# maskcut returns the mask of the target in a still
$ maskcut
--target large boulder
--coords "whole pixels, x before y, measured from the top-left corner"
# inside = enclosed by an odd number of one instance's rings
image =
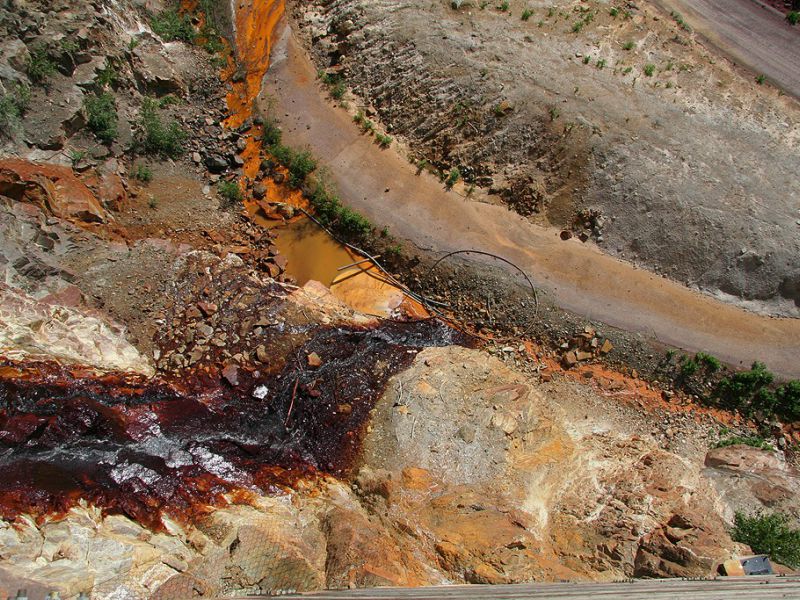
[[[109,215],[102,207],[95,196],[87,186],[75,176],[70,168],[58,165],[35,163],[18,159],[0,159],[0,196],[5,196],[17,201],[29,202],[38,206],[44,211],[57,217],[91,223],[102,223],[109,220]]]

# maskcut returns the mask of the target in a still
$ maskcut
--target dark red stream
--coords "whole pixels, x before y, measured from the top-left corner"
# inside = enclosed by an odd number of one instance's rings
[[[66,511],[82,498],[110,512],[122,513],[158,529],[162,511],[188,521],[211,504],[224,503],[223,494],[238,490],[271,493],[323,472],[345,477],[356,459],[370,411],[391,376],[408,365],[422,347],[454,343],[454,333],[434,320],[412,323],[385,323],[373,329],[317,328],[303,346],[293,351],[278,374],[261,375],[258,370],[242,369],[235,389],[213,372],[193,369],[172,380],[151,381],[117,374],[102,377],[51,363],[21,364],[0,360],[0,515],[10,519],[23,512],[39,516]],[[322,360],[321,367],[310,368],[307,356],[314,351]]]

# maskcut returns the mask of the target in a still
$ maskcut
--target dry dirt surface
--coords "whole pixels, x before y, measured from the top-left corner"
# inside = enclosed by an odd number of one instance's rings
[[[295,18],[319,67],[340,75],[356,96],[345,99],[410,148],[409,155],[446,174],[456,166],[468,184],[455,188],[465,194],[472,182],[487,192],[472,195],[490,202],[504,202],[534,222],[576,229],[594,239],[604,252],[644,266],[681,283],[770,314],[797,316],[800,297],[798,227],[800,203],[798,137],[800,130],[797,101],[736,68],[666,12],[647,2],[632,4],[601,2],[510,2],[508,11],[498,10],[499,3],[464,2],[456,11],[448,1],[402,3],[349,0],[295,4]],[[526,5],[533,13],[526,21],[520,17]]]
[[[736,61],[748,67],[754,72],[764,74],[768,80],[800,99],[800,70],[797,66],[800,62],[800,30],[790,25],[782,13],[768,8],[753,0],[735,0],[721,3],[710,0],[657,0],[657,3],[671,10],[680,11],[689,25],[719,49],[733,57]]]

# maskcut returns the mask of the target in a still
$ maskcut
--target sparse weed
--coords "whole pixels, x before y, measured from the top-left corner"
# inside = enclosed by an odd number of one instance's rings
[[[382,148],[386,148],[390,147],[393,141],[393,137],[380,133],[376,133],[376,143]]]
[[[0,97],[0,134],[10,138],[20,131],[21,125],[21,118],[26,112],[30,102],[31,91],[27,84],[19,83],[12,86],[8,92]]]
[[[188,43],[194,42],[195,37],[195,32],[188,15],[181,15],[176,9],[167,9],[152,17],[150,22],[153,32],[165,41],[182,41]]]
[[[461,177],[460,171],[457,167],[453,167],[450,171],[445,181],[445,184],[448,189],[451,189],[458,181]]]
[[[136,165],[133,169],[130,176],[134,179],[144,183],[149,183],[153,178],[153,174],[151,169],[145,164],[140,163]]]
[[[159,102],[151,98],[145,98],[143,102],[138,123],[139,131],[138,142],[141,148],[146,154],[166,156],[175,159],[184,153],[184,143],[187,137],[187,133],[177,121],[173,120],[165,122],[159,112]]]
[[[243,199],[243,194],[239,182],[234,180],[232,181],[226,181],[224,180],[219,182],[218,188],[218,192],[227,206],[232,206],[242,201]]]
[[[98,95],[90,96],[85,99],[84,104],[87,116],[87,123],[89,128],[99,140],[108,145],[117,138],[118,134],[117,126],[118,120],[114,96],[107,91]]]
[[[34,84],[42,84],[51,76],[56,73],[56,64],[50,56],[47,47],[42,44],[38,44],[31,49],[29,58],[26,67],[26,72],[28,76]]]

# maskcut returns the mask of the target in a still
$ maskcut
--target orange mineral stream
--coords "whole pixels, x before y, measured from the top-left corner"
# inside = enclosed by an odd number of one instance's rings
[[[245,210],[255,222],[275,230],[278,235],[276,243],[281,253],[288,260],[287,271],[301,285],[312,279],[331,287],[333,293],[352,308],[366,313],[384,316],[395,314],[426,315],[423,308],[378,276],[376,266],[369,262],[344,270],[340,269],[363,258],[333,240],[323,231],[303,216],[286,222],[272,211],[271,205],[278,202],[308,209],[308,204],[299,191],[269,179],[257,181],[263,154],[262,127],[254,123],[244,134],[246,145],[241,154],[243,161],[243,190],[247,191],[247,182],[263,183],[268,191],[261,201],[245,193]],[[238,62],[231,60],[222,76],[232,83],[227,98],[229,116],[224,125],[231,129],[238,129],[254,117],[254,108],[270,63],[270,55],[275,31],[285,12],[285,0],[239,0],[236,6],[234,49]]]

